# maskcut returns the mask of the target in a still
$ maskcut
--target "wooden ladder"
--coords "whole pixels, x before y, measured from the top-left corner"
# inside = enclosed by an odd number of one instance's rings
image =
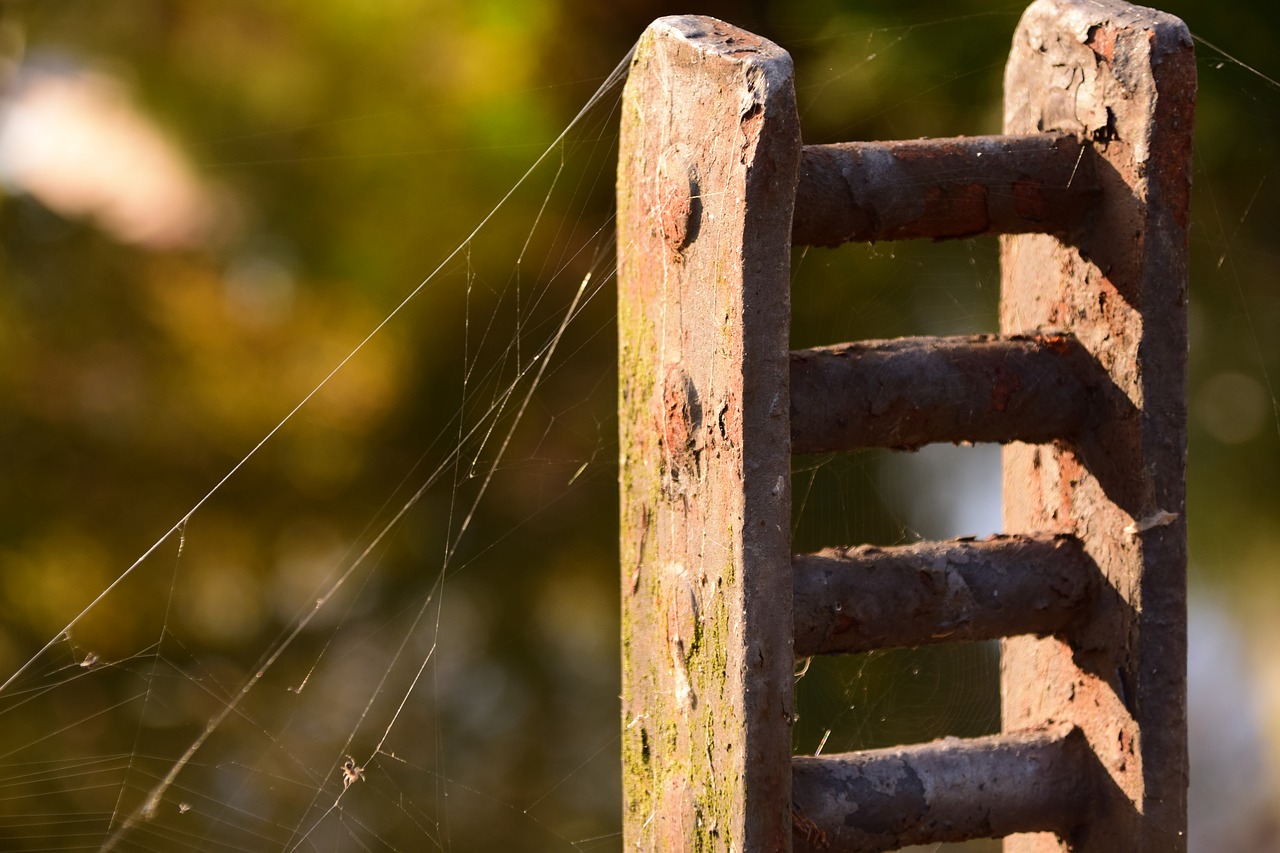
[[[1006,836],[1007,851],[1184,851],[1187,777],[1185,673],[1185,396],[1188,197],[1195,73],[1190,34],[1176,17],[1113,0],[1036,0],[1019,23],[1006,72],[1004,136],[801,146],[790,56],[764,39],[708,17],[664,17],[645,31],[624,94],[618,178],[624,849],[651,851],[883,851],[914,844]],[[791,246],[1002,234],[1000,335],[865,341],[788,353]],[[791,555],[791,454],[962,441],[1002,442],[1005,534],[985,540],[834,549]],[[812,655],[1002,637],[1002,734],[819,757],[792,757],[794,661]]]

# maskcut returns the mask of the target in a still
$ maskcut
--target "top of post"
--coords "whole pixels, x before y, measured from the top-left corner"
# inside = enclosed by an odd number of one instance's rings
[[[736,27],[718,19],[706,16],[676,15],[657,19],[649,27],[647,33],[653,36],[679,39],[690,44],[693,48],[705,54],[746,61],[753,57],[762,62],[781,61],[789,69],[791,65],[790,56],[786,51],[767,39]]]
[[[1194,87],[1194,67],[1188,82],[1177,69],[1160,69],[1167,56],[1192,48],[1191,36],[1184,22],[1169,13],[1116,0],[1037,0],[1026,9],[1019,24],[1005,78],[1004,124],[1007,132],[1056,131],[1072,133],[1104,143],[1115,138],[1145,143],[1158,86]],[[1040,69],[1047,63],[1062,71],[1056,75],[1045,75]],[[1145,144],[1139,144],[1134,153],[1138,161],[1146,160]],[[1132,98],[1137,109],[1118,110],[1114,107]],[[1065,94],[1045,95],[1045,84]],[[1100,75],[1102,65],[1108,72]]]

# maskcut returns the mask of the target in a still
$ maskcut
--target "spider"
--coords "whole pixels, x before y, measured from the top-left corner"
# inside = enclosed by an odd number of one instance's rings
[[[364,778],[364,774],[365,768],[358,766],[352,757],[349,754],[342,766],[342,776],[344,792],[351,784]]]

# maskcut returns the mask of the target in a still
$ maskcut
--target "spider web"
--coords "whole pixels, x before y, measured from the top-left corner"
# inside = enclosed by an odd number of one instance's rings
[[[618,850],[616,558],[613,529],[582,529],[616,500],[611,213],[616,107],[625,59],[490,213],[482,209],[429,273],[367,320],[368,336],[324,343],[285,384],[298,407],[280,406],[230,443],[253,448],[236,463],[206,466],[181,511],[146,498],[100,512],[102,526],[142,517],[170,528],[123,570],[76,571],[23,554],[43,585],[23,595],[36,600],[60,577],[75,578],[82,607],[47,616],[57,629],[40,651],[3,640],[11,667],[0,690],[0,843],[13,850]],[[979,37],[987,29],[1011,30],[1016,11],[879,27],[848,13],[789,20],[776,37],[796,54],[805,136],[815,141],[989,132],[995,129],[1003,48]],[[1280,302],[1258,285],[1275,258],[1256,233],[1275,221],[1270,143],[1260,133],[1246,178],[1216,171],[1220,153],[1198,147],[1196,244],[1203,280],[1229,294],[1192,300],[1200,345],[1216,355],[1192,366],[1193,437],[1213,464],[1239,464],[1245,449],[1275,464],[1280,422],[1271,375],[1280,356],[1269,336]],[[897,335],[993,332],[999,279],[991,240],[796,253],[794,346]],[[797,752],[832,752],[995,731],[999,717],[997,652],[989,643],[813,660],[797,679]],[[891,544],[998,530],[998,455],[979,446],[798,460],[794,473],[796,550],[863,542]],[[320,484],[352,449],[329,436],[412,347],[449,368],[422,378],[420,413],[407,415],[417,455],[375,461],[353,492],[297,508],[316,482],[288,483],[299,455],[321,460]],[[1201,40],[1208,114],[1280,116],[1280,88],[1260,71]],[[1231,579],[1237,553],[1266,564],[1280,546],[1260,531],[1244,545],[1193,525],[1201,573]],[[919,35],[931,29],[973,41],[973,70],[931,67]],[[985,115],[949,101],[955,90],[975,86],[987,91]],[[1233,493],[1202,462],[1200,494]],[[78,534],[86,566],[102,565],[89,536]],[[979,841],[947,849],[995,849]],[[263,525],[244,523],[245,504]]]

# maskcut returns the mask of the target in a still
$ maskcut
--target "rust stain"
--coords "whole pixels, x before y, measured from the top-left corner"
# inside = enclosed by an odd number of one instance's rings
[[[1085,470],[1075,452],[1065,447],[1055,447],[1053,452],[1057,458],[1058,468],[1056,507],[1059,511],[1056,516],[1060,522],[1064,522],[1065,531],[1054,532],[1075,532],[1079,526],[1081,518],[1090,518],[1091,513],[1077,509],[1076,500],[1079,495],[1077,487],[1085,476]]]
[[[1006,411],[1010,402],[1022,388],[1021,378],[1014,372],[999,370],[992,384],[990,395],[990,403],[992,410],[1000,412]]]
[[[969,152],[968,146],[959,140],[962,138],[929,140],[929,145],[921,145],[913,141],[888,144],[894,158],[904,163],[911,163],[941,159],[952,156],[966,157]]]
[[[687,153],[678,146],[674,146],[661,154],[658,171],[656,193],[658,206],[657,215],[658,230],[671,254],[673,260],[682,260],[684,250],[696,239],[701,210],[698,198],[699,192],[698,177],[689,162]]]
[[[1115,54],[1116,30],[1102,25],[1097,25],[1090,28],[1086,43],[1098,57],[1108,63],[1114,62]]]
[[[680,453],[692,447],[701,419],[701,415],[696,392],[689,377],[679,365],[670,367],[663,387],[664,435],[669,453]]]
[[[896,228],[886,229],[884,239],[899,239],[915,237],[926,234],[936,239],[954,238],[979,235],[988,232],[991,226],[988,204],[988,188],[980,183],[942,183],[929,188],[925,194],[923,202],[923,212],[915,220],[904,223]]]
[[[743,135],[740,160],[745,165],[751,158],[751,154],[760,138],[765,118],[763,104],[758,101],[752,101],[750,105],[744,110],[739,120],[740,129]],[[766,162],[762,161],[753,165],[764,166]]]
[[[1152,149],[1149,172],[1166,195],[1166,203],[1179,227],[1185,231],[1189,227],[1191,182],[1189,164],[1192,160],[1192,128],[1194,124],[1194,97],[1182,98],[1162,98],[1157,101],[1155,119],[1161,128],[1173,128],[1183,131],[1165,133],[1166,144]],[[1194,93],[1197,87],[1197,76],[1194,60],[1164,63],[1165,84],[1170,90]],[[1154,39],[1154,32],[1149,37]]]
[[[1046,335],[1038,336],[1038,339],[1043,346],[1054,354],[1064,356],[1069,355],[1073,350],[1073,343],[1074,339],[1070,335],[1064,334],[1050,334]]]
[[[662,235],[668,247],[678,255],[688,244],[688,227],[692,203],[690,193],[677,191],[670,185],[666,185],[659,191],[662,199],[659,215]]]
[[[1038,181],[1030,179],[1024,179],[1012,182],[1011,189],[1016,213],[1023,218],[1036,221],[1047,221],[1051,215],[1050,207],[1045,196],[1043,185]]]
[[[832,621],[831,633],[836,636],[841,635],[856,627],[855,620],[845,613],[839,612]]]

